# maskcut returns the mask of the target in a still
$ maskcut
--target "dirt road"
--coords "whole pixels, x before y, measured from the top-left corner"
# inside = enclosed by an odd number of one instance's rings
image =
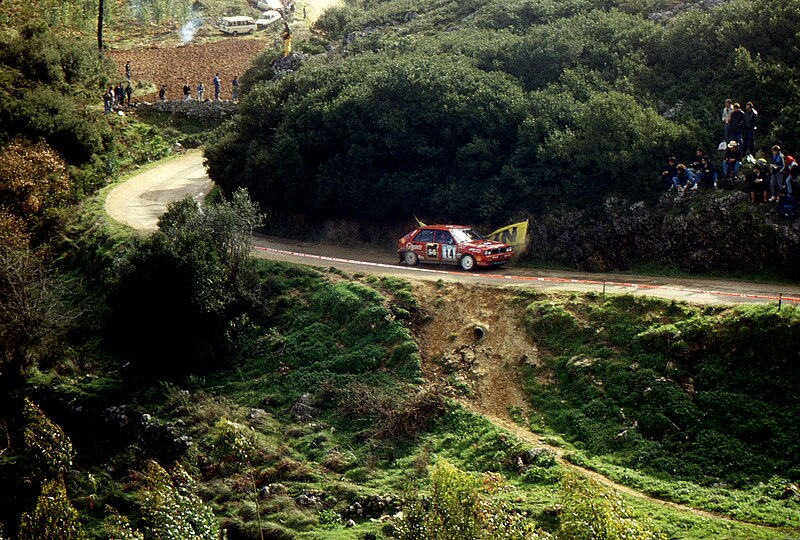
[[[571,271],[554,271],[514,266],[468,274],[448,267],[428,266],[409,267],[398,265],[396,254],[390,249],[381,250],[373,246],[343,247],[296,241],[258,235],[255,240],[256,256],[321,267],[333,266],[348,272],[368,272],[380,275],[396,275],[412,280],[458,282],[507,287],[525,287],[556,291],[594,291],[599,293],[645,295],[705,304],[746,303],[777,303],[780,296],[784,303],[800,302],[800,287],[717,279],[649,277],[615,273],[595,274]],[[168,203],[190,195],[200,201],[213,185],[205,173],[200,152],[194,151],[162,162],[132,177],[111,191],[106,201],[106,210],[112,218],[142,231],[155,231],[158,218]]]
[[[206,173],[200,151],[189,151],[184,154],[161,162],[142,171],[127,181],[120,184],[109,193],[105,202],[105,210],[114,220],[144,232],[157,230],[157,222],[169,203],[191,196],[198,202],[202,201],[213,185]]]

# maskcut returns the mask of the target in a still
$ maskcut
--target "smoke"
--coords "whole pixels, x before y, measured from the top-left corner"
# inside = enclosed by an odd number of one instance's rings
[[[182,42],[185,44],[191,41],[194,37],[200,28],[202,24],[202,18],[196,17],[191,20],[187,21],[183,26],[180,31]]]

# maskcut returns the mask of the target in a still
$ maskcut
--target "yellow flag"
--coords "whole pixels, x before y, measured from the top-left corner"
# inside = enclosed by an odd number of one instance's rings
[[[522,222],[516,223],[499,229],[487,235],[487,238],[510,245],[515,248],[515,251],[520,251],[525,248],[527,234],[528,222],[527,220]]]

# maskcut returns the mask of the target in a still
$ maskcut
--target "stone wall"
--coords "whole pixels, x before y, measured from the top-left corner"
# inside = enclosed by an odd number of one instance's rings
[[[153,103],[146,102],[133,104],[132,108],[140,111],[149,110],[168,113],[185,116],[191,118],[196,118],[210,120],[223,120],[231,117],[239,111],[239,103],[229,100],[221,100],[217,101],[205,99],[202,103],[193,99],[191,100],[173,100],[157,101]]]

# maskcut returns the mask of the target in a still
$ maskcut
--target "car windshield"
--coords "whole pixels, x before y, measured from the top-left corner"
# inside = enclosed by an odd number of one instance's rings
[[[485,238],[483,236],[473,230],[469,229],[452,229],[451,232],[457,243],[461,243],[476,240],[482,240]]]

